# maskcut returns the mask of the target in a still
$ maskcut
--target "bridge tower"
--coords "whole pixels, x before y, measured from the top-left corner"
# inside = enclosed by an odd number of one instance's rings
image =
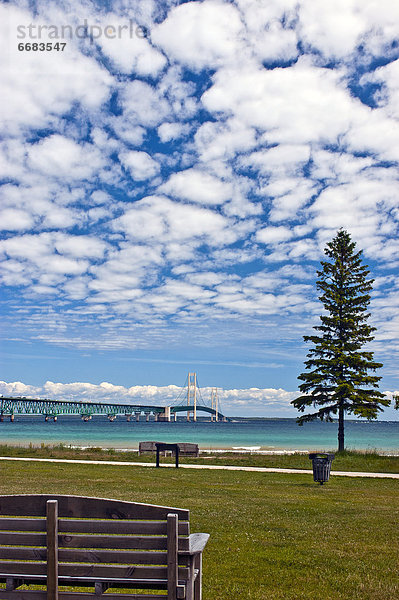
[[[218,421],[218,388],[211,388],[211,408],[215,410],[216,412],[214,416],[212,413],[211,420],[212,421]]]
[[[187,397],[187,406],[193,405],[194,409],[193,412],[193,421],[197,421],[197,416],[196,412],[197,406],[197,379],[195,371],[194,373],[188,373]],[[191,411],[187,410],[187,421],[190,421],[190,412]]]

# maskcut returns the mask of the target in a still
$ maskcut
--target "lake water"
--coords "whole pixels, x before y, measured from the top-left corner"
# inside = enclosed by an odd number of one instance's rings
[[[191,442],[199,444],[201,450],[231,449],[235,447],[244,447],[257,446],[263,451],[300,450],[334,450],[337,446],[337,423],[325,423],[317,421],[299,427],[294,419],[256,419],[243,422],[195,422],[180,421],[176,423],[135,421],[127,422],[125,418],[119,417],[112,423],[104,416],[94,416],[88,423],[75,416],[60,416],[57,422],[51,421],[45,422],[44,417],[32,416],[15,416],[15,422],[10,422],[7,418],[0,425],[0,443],[24,445],[56,444],[60,443],[77,446],[98,446],[107,448],[136,449],[139,442],[149,440],[165,442]],[[347,449],[368,450],[376,450],[389,453],[399,453],[399,421],[379,421],[371,422],[348,420],[345,424],[345,441]]]

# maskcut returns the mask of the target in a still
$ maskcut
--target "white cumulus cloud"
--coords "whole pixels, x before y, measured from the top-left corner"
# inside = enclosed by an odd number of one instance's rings
[[[133,179],[140,181],[146,180],[151,178],[158,174],[160,170],[160,166],[148,153],[139,151],[122,152],[119,156],[120,159],[125,168],[129,170]]]

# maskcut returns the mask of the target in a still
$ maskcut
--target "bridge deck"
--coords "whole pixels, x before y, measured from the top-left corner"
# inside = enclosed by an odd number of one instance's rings
[[[156,418],[167,414],[165,410],[169,407],[152,405],[109,403],[99,402],[69,401],[62,401],[47,399],[40,399],[21,397],[0,397],[0,415],[42,415],[54,417],[61,415],[79,415],[83,416],[102,415],[114,416],[119,415],[138,415],[143,413],[147,415],[153,414]],[[189,406],[180,405],[176,406],[170,406],[170,413],[175,414],[179,412],[194,412],[194,406]],[[217,416],[221,419],[225,418],[223,414],[219,412],[218,413],[212,408],[197,404],[196,411],[202,411]]]

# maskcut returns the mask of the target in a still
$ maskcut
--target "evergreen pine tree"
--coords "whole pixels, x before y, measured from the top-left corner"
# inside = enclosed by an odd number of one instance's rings
[[[376,329],[366,323],[370,315],[367,311],[373,279],[366,279],[370,272],[367,266],[362,265],[362,251],[355,253],[355,245],[347,231],[340,229],[333,240],[328,243],[324,251],[329,260],[321,262],[322,270],[317,272],[317,289],[321,291],[320,299],[324,306],[325,311],[320,317],[321,323],[313,328],[320,334],[304,336],[304,340],[313,344],[307,355],[308,360],[304,362],[307,370],[298,377],[303,382],[299,387],[302,395],[291,402],[301,413],[311,406],[318,407],[317,412],[303,415],[296,420],[299,424],[316,419],[332,421],[334,415],[338,415],[338,451],[344,451],[344,415],[349,414],[370,419],[375,419],[382,406],[387,406],[391,403],[378,389],[379,376],[367,372],[374,372],[383,365],[374,361],[372,352],[362,349],[364,345],[374,339],[373,333]]]

